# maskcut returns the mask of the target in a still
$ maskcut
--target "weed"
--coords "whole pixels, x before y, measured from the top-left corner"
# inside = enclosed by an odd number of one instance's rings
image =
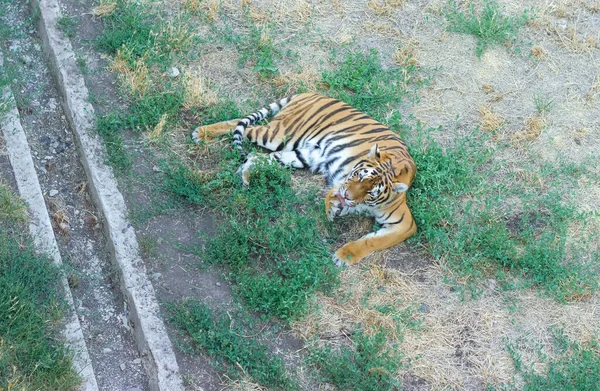
[[[542,390],[588,391],[596,390],[600,381],[600,345],[596,339],[583,343],[570,341],[560,330],[555,330],[554,349],[557,357],[551,360],[540,358],[548,366],[544,373],[538,373],[531,367],[525,368],[519,354],[509,345],[508,350],[517,371],[522,376],[524,383],[523,390],[527,391]]]
[[[551,109],[555,99],[551,99],[548,95],[545,95],[540,92],[539,92],[535,94],[534,95],[533,99],[537,111],[540,115],[544,115],[548,113]]]
[[[0,389],[73,389],[80,380],[71,367],[71,356],[63,344],[59,334],[60,321],[65,309],[62,302],[60,276],[58,271],[47,257],[36,255],[31,239],[18,232],[23,232],[23,228],[0,217]],[[11,207],[12,214],[16,210]]]
[[[18,197],[13,194],[9,189],[7,185],[3,183],[0,178],[0,220],[12,223],[23,222],[27,219],[27,215],[26,210],[23,204]]]
[[[84,74],[84,75],[88,73],[88,65],[86,59],[82,57],[77,57],[76,62],[77,65],[82,74]]]
[[[153,237],[149,236],[141,236],[137,239],[143,256],[150,258],[158,256],[158,246],[157,239]]]
[[[398,371],[402,366],[401,355],[395,346],[390,347],[386,346],[387,338],[385,333],[381,331],[371,336],[362,331],[357,331],[353,336],[353,342],[354,348],[342,347],[337,351],[327,347],[314,349],[311,353],[309,361],[319,369],[324,381],[334,384],[341,389],[368,391],[399,390],[401,385],[395,378]]]
[[[108,164],[119,170],[123,171],[130,168],[132,163],[128,154],[124,146],[124,141],[120,134],[126,122],[120,114],[110,113],[105,115],[98,117],[96,121],[96,127],[98,132],[102,138],[105,146],[108,157]]]
[[[455,2],[451,1],[446,12],[446,18],[450,25],[450,30],[455,32],[474,35],[477,39],[476,55],[480,57],[488,46],[493,45],[514,44],[518,30],[522,26],[532,19],[530,12],[526,9],[519,17],[511,17],[503,15],[503,11],[499,4],[494,0],[484,0],[483,9],[480,14],[476,14],[474,4],[470,3],[466,14],[460,10]]]
[[[576,212],[573,206],[565,200],[565,194],[559,190],[561,184],[568,183],[577,176],[567,173],[562,174],[555,166],[542,166],[540,171],[549,173],[547,178],[553,182],[549,190],[538,189],[522,184],[517,176],[504,175],[504,181],[493,182],[488,179],[494,176],[497,169],[492,163],[493,150],[485,146],[485,136],[456,140],[454,146],[443,150],[430,140],[417,140],[410,150],[420,171],[408,196],[408,203],[420,229],[413,240],[421,241],[435,258],[444,259],[457,271],[470,276],[479,276],[487,268],[493,266],[518,273],[533,283],[544,287],[548,293],[560,300],[585,296],[595,291],[598,285],[592,261],[587,263],[578,261],[587,259],[585,247],[567,249],[565,237],[569,226],[573,221],[585,221],[586,216]],[[510,206],[503,202],[507,199],[513,199]],[[590,254],[591,259],[597,259],[599,254]],[[510,208],[515,204],[524,205],[519,208]]]
[[[378,53],[372,49],[367,55],[359,53],[349,53],[342,64],[336,70],[323,72],[322,80],[328,87],[327,94],[343,101],[383,122],[388,112],[399,104],[407,93],[407,87],[405,82],[404,73],[415,71],[414,64],[410,65],[406,68],[395,68],[384,70],[381,64]]]
[[[267,346],[258,342],[255,338],[245,337],[246,331],[237,324],[240,322],[233,323],[230,317],[223,314],[217,315],[203,303],[190,299],[167,305],[172,322],[179,328],[184,331],[186,336],[192,339],[198,348],[202,349],[212,357],[219,365],[224,366],[228,373],[233,376],[240,377],[240,370],[261,384],[274,389],[293,390],[299,387],[287,373],[282,359],[276,355],[272,354]]]
[[[70,38],[74,38],[76,36],[77,28],[77,24],[75,20],[71,17],[66,15],[59,18],[56,23],[58,29],[64,33],[66,37]]]

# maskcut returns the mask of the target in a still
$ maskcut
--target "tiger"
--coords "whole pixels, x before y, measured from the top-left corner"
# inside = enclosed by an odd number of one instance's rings
[[[270,151],[266,158],[297,169],[306,168],[325,177],[329,189],[325,197],[325,212],[329,220],[352,213],[372,215],[381,227],[375,232],[369,233],[357,240],[346,243],[333,254],[333,260],[338,267],[355,264],[371,253],[391,247],[414,235],[417,229],[416,224],[406,202],[406,192],[414,181],[416,166],[404,141],[386,126],[348,104],[336,99],[314,93],[303,93],[279,100],[243,118],[198,127],[192,131],[191,138],[196,143],[226,134],[233,130],[233,146],[239,150],[245,160],[239,171],[245,186],[249,185],[251,170],[260,156],[256,154],[246,155],[242,147],[243,137]],[[273,118],[265,125],[255,125],[269,117]]]

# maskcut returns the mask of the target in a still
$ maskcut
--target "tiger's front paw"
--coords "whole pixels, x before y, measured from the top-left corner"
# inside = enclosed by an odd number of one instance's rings
[[[336,252],[333,256],[333,261],[338,267],[342,267],[354,264],[360,261],[364,256],[364,251],[361,251],[360,246],[355,242],[350,242],[345,245],[336,251]]]

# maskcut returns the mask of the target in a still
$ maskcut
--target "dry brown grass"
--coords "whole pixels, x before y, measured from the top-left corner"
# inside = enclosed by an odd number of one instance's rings
[[[526,120],[523,128],[518,132],[514,134],[511,138],[512,143],[516,145],[520,145],[526,142],[530,142],[534,141],[541,135],[542,131],[546,125],[546,121],[544,118],[537,116],[532,116]]]
[[[165,114],[163,114],[158,122],[153,129],[147,136],[148,140],[151,142],[156,142],[162,137],[165,126],[167,122],[168,116]]]
[[[316,92],[318,89],[318,82],[320,78],[320,75],[313,66],[310,65],[303,68],[301,72],[290,72],[279,75],[274,78],[274,82],[278,87],[286,89],[285,95],[289,95],[295,93],[301,88],[303,88],[310,92]]]
[[[91,14],[97,17],[105,17],[110,15],[115,11],[116,7],[116,0],[102,0],[99,5],[93,8]]]
[[[479,107],[480,121],[480,128],[486,131],[491,131],[499,129],[503,125],[505,121],[502,117],[493,111],[490,107],[486,106]]]
[[[418,43],[416,40],[412,40],[404,45],[398,47],[395,51],[392,57],[396,64],[400,66],[413,66],[418,67],[419,63],[416,57]]]
[[[183,82],[185,90],[184,91],[184,101],[183,105],[187,110],[196,109],[201,109],[214,106],[218,103],[219,99],[218,94],[210,88],[208,80],[203,75],[199,73],[185,72],[184,80]]]
[[[151,85],[151,82],[148,68],[145,63],[145,58],[141,58],[135,61],[135,66],[132,68],[125,59],[129,57],[125,54],[126,48],[118,50],[116,55],[110,64],[110,70],[118,74],[122,80],[123,84],[127,86],[131,94],[143,95],[147,92]]]
[[[376,16],[392,16],[396,8],[403,6],[405,2],[404,0],[369,0],[368,6]]]
[[[531,55],[537,59],[540,60],[545,58],[546,56],[547,55],[545,50],[541,47],[536,45],[531,48]]]

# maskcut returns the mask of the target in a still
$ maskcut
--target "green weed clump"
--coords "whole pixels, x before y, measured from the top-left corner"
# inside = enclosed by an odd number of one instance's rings
[[[402,68],[383,69],[377,52],[373,50],[366,55],[361,53],[349,53],[337,69],[322,73],[322,81],[328,86],[328,90],[324,91],[327,95],[343,101],[385,123],[385,116],[399,105],[408,92]],[[405,72],[414,72],[414,66],[410,66]]]
[[[536,373],[531,366],[525,367],[520,356],[512,346],[507,347],[516,369],[523,379],[524,383],[523,391],[550,390],[573,391],[592,391],[597,390],[600,383],[600,344],[596,339],[583,343],[570,341],[561,330],[555,330],[555,345],[554,349],[557,357],[549,360],[542,355],[539,360],[547,365],[547,370],[542,373]]]
[[[8,223],[14,223],[26,221],[27,216],[25,207],[18,197],[13,193],[9,189],[0,178],[0,221],[4,221]]]
[[[223,220],[215,235],[208,239],[203,257],[207,262],[228,265],[229,277],[234,284],[234,292],[251,309],[268,315],[291,320],[303,314],[307,310],[310,299],[317,290],[327,291],[336,285],[338,273],[331,259],[326,240],[319,231],[319,224],[325,224],[321,204],[315,205],[315,191],[309,191],[303,194],[291,188],[290,170],[271,162],[259,161],[252,171],[249,189],[244,189],[236,172],[238,161],[225,158],[218,173],[208,178],[190,178],[190,172],[182,168],[168,172],[170,188],[188,196],[189,200],[210,205],[221,210]]]
[[[61,295],[59,273],[48,258],[35,254],[29,239],[12,232],[16,227],[8,228],[4,226],[7,220],[0,220],[4,224],[0,224],[0,389],[73,389],[81,381],[71,367],[72,357],[63,344],[59,333],[60,321],[64,311]]]
[[[185,331],[185,335],[193,340],[195,344],[194,348],[201,348],[215,360],[218,366],[223,367],[232,377],[240,377],[240,371],[250,376],[262,385],[273,389],[294,390],[298,388],[297,384],[286,372],[284,362],[279,356],[272,354],[267,346],[259,342],[254,338],[244,337],[247,331],[243,328],[232,322],[230,317],[224,314],[217,315],[203,303],[191,299],[168,305],[171,321],[180,329]]]
[[[450,2],[446,14],[446,18],[449,23],[449,29],[452,31],[465,34],[471,34],[477,38],[476,54],[479,58],[487,48],[492,45],[496,45],[515,44],[517,33],[520,28],[533,18],[527,9],[520,16],[516,17],[505,16],[501,7],[495,0],[484,0],[483,9],[479,14],[475,11],[475,7],[473,3],[469,4],[467,13],[462,12],[454,1]]]
[[[494,151],[486,146],[483,138],[472,137],[456,140],[451,147],[443,149],[431,140],[416,141],[410,148],[419,172],[408,195],[408,202],[419,229],[414,240],[420,241],[435,258],[445,260],[450,267],[463,275],[477,277],[495,271],[495,277],[503,280],[510,274],[522,276],[525,280],[542,287],[551,295],[560,300],[584,297],[596,291],[598,287],[593,259],[599,259],[598,254],[589,254],[585,245],[567,247],[566,238],[569,225],[575,221],[584,222],[586,217],[577,211],[559,189],[573,177],[567,173],[560,175],[560,169],[545,167],[541,173],[548,172],[549,189],[533,188],[510,174],[501,177],[492,160]],[[592,257],[590,262],[580,262],[588,256]],[[512,199],[511,204],[505,204],[506,199]]]
[[[353,336],[353,347],[342,347],[338,350],[334,350],[328,347],[318,348],[312,351],[309,360],[319,371],[324,381],[335,385],[342,390],[375,391],[400,390],[402,386],[396,378],[397,372],[402,366],[402,358],[398,350],[394,347],[386,346],[387,337],[385,333],[381,331],[371,336],[358,330]]]

